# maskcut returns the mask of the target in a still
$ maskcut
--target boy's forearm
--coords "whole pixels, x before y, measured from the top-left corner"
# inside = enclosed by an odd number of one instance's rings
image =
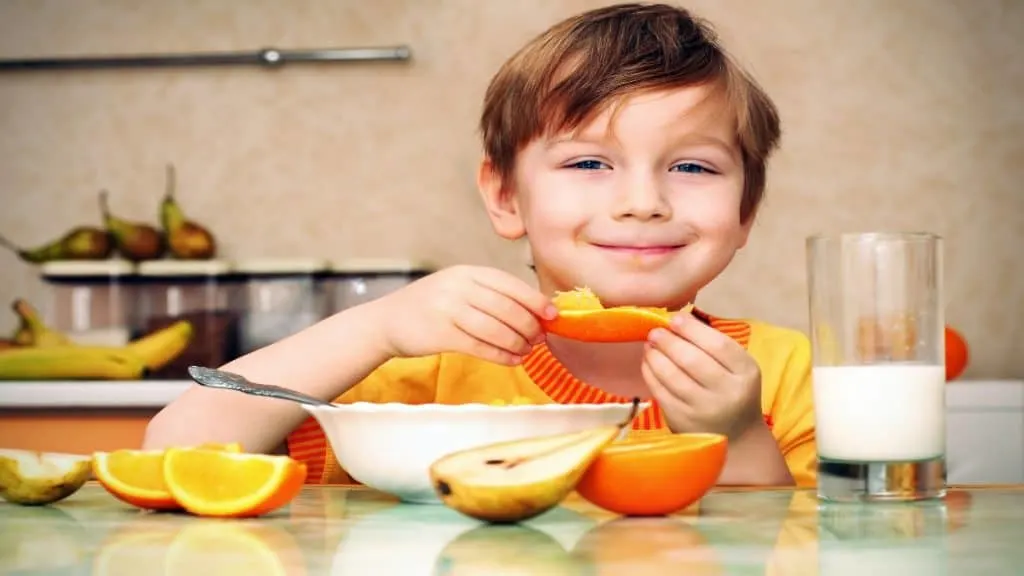
[[[339,313],[290,337],[225,364],[223,369],[241,374],[254,381],[288,387],[327,400],[336,398],[364,378],[388,359],[388,353],[379,329],[374,301]],[[170,445],[190,445],[205,442],[241,442],[246,451],[265,452],[275,449],[286,435],[306,418],[307,414],[301,407],[287,401],[255,397],[232,391],[209,389],[194,385],[154,417],[147,428],[144,448],[160,448]]]
[[[719,485],[750,485],[791,486],[795,483],[776,441],[767,425],[762,422],[752,427],[740,437],[730,441],[726,465],[719,479]]]

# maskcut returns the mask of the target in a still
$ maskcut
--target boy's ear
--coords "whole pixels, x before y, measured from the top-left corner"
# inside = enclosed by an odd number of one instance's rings
[[[506,239],[516,240],[525,236],[525,227],[521,214],[517,196],[514,192],[511,182],[506,182],[497,171],[489,158],[485,157],[481,162],[477,177],[477,185],[493,227],[496,233]]]

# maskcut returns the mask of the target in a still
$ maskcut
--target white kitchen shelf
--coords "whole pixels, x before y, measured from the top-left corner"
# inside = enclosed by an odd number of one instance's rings
[[[122,409],[129,408],[144,409],[163,408],[193,384],[191,380],[148,380],[144,381],[36,381],[26,382],[0,381],[0,410],[17,409]]]

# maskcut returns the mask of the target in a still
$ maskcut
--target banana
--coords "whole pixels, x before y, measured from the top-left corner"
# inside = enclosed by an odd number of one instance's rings
[[[175,359],[186,349],[192,338],[193,330],[191,323],[185,320],[181,320],[128,343],[124,348],[129,352],[142,359],[148,370],[153,371],[159,370]]]
[[[99,380],[135,380],[142,379],[146,372],[146,366],[143,360],[129,351],[119,347],[91,347],[71,345],[60,346],[8,348],[0,351],[0,380],[59,380],[63,379],[82,380],[86,379]]]
[[[28,345],[41,347],[70,345],[72,342],[68,336],[48,326],[34,307],[24,299],[18,298],[12,304],[12,308],[20,320],[20,325],[14,336],[14,341],[21,345]]]

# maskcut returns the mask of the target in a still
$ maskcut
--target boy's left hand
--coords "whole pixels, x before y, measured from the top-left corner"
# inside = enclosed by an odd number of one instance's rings
[[[720,433],[734,440],[753,426],[761,423],[761,375],[758,365],[745,349],[731,338],[688,313],[673,316],[670,329],[654,329],[649,336],[641,369],[644,379],[663,411],[670,429],[675,432],[705,432]]]

